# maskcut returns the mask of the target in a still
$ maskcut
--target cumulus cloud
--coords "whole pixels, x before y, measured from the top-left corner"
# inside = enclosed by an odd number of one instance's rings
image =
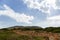
[[[56,10],[56,9],[60,9],[60,7],[57,5],[58,1],[59,0],[23,0],[24,2],[27,6],[28,7],[34,9],[39,9],[37,10],[41,11],[45,13],[49,13],[48,14],[50,13],[52,8]]]
[[[32,16],[27,15],[23,13],[19,13],[15,12],[15,11],[5,4],[2,6],[7,10],[0,10],[0,17],[2,15],[7,16],[17,21],[18,22],[31,23],[33,23],[31,21],[35,18]]]
[[[36,25],[45,26],[59,26],[60,24],[60,15],[58,16],[50,16],[54,14],[53,13],[56,11],[54,10],[60,10],[60,0],[23,0],[23,1],[27,6],[27,7],[32,9],[36,9],[44,13],[47,13],[47,17],[46,20],[36,24]]]

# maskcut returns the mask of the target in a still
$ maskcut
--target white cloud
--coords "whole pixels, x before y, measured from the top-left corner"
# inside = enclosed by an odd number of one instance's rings
[[[0,17],[2,15],[7,16],[17,21],[18,22],[30,23],[31,23],[31,21],[35,18],[32,16],[30,16],[23,13],[21,14],[16,12],[8,6],[4,4],[3,6],[4,6],[6,10],[0,10]]]
[[[36,25],[41,26],[44,28],[47,27],[51,26],[56,27],[60,26],[60,15],[58,15],[56,16],[48,17],[47,20],[41,22],[36,24]]]
[[[28,8],[34,9],[38,9],[38,10],[43,12],[46,13],[47,13],[47,17],[46,20],[39,23],[36,23],[37,26],[44,26],[42,27],[46,26],[44,27],[51,26],[60,26],[60,14],[59,16],[55,16],[51,17],[51,14],[52,16],[55,11],[56,10],[60,9],[60,4],[59,0],[23,0],[25,4],[26,4]]]
[[[60,26],[60,15],[56,15],[58,16],[49,17],[48,16],[47,21],[49,21],[48,25],[50,22],[50,25],[55,26]]]
[[[41,0],[43,1],[39,0],[23,0],[26,5],[27,3],[27,7],[34,9],[39,9],[37,10],[41,11],[45,13],[49,13],[47,14],[49,15],[51,11],[51,9],[56,9],[54,10],[59,9],[60,9],[60,7],[58,7],[57,2],[59,0]]]
[[[60,20],[60,15],[56,16],[49,17],[46,19],[50,20]]]

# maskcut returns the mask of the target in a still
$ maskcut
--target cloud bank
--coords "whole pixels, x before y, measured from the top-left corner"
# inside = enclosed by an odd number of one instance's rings
[[[15,22],[19,22],[28,23],[32,23],[32,20],[35,18],[32,16],[30,16],[23,13],[19,13],[15,12],[15,11],[5,4],[2,6],[6,9],[4,10],[0,10],[0,16],[5,15],[3,16],[7,16],[15,20],[17,21]]]
[[[38,9],[38,10],[43,12],[46,13],[50,13],[51,12],[51,8],[56,9],[60,9],[60,7],[56,4],[60,1],[58,0],[59,1],[55,0],[23,0],[23,1],[27,6],[28,7],[32,9]]]
[[[53,10],[60,10],[60,0],[23,0],[23,1],[27,6],[27,7],[32,9],[36,9],[42,12],[47,14],[47,16],[46,20],[38,23],[35,25],[46,26],[60,26],[60,15],[51,16],[55,11]],[[44,23],[44,24],[43,25],[43,23]]]

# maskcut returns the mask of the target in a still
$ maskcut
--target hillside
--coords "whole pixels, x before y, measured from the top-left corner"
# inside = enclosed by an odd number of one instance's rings
[[[60,40],[60,27],[51,27],[43,28],[36,26],[12,26],[14,27],[0,29],[0,40]]]

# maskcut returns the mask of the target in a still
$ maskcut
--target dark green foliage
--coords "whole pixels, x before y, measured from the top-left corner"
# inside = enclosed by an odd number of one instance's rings
[[[44,29],[44,31],[56,33],[60,33],[60,27],[48,27]]]
[[[51,32],[55,29],[52,27],[48,27],[44,29],[44,31]]]

